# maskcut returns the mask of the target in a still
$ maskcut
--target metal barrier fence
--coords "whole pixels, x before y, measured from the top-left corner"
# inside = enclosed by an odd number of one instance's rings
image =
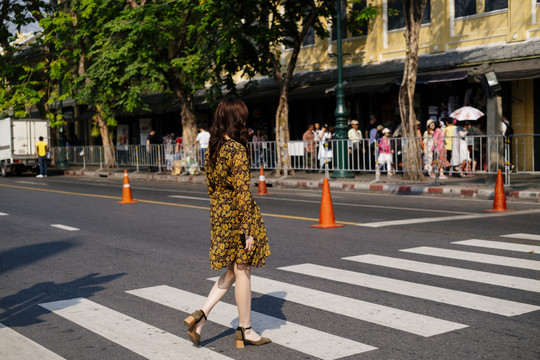
[[[466,176],[477,173],[486,174],[495,174],[499,168],[509,174],[535,174],[539,171],[535,156],[535,147],[540,147],[540,135],[516,135],[506,139],[502,136],[468,136],[463,138],[457,137],[443,138],[438,140],[430,137],[420,138],[388,138],[388,141],[380,139],[376,142],[368,139],[360,140],[330,140],[324,143],[315,141],[291,141],[286,144],[272,141],[248,143],[248,152],[252,169],[258,169],[261,165],[266,169],[276,169],[278,151],[285,147],[289,158],[284,163],[284,170],[323,171],[327,166],[329,171],[344,170],[355,172],[386,172],[390,175],[397,172],[414,171],[408,168],[409,144],[414,141],[421,147],[422,168],[417,170],[436,177],[449,175]],[[176,144],[165,144],[161,145],[129,145],[107,148],[100,146],[69,146],[64,149],[53,148],[53,157],[58,159],[60,152],[65,153],[68,163],[72,165],[106,167],[111,165],[115,167],[135,167],[139,170],[170,171],[181,168],[177,173],[196,173],[204,168],[204,151],[195,144],[191,146],[183,146]]]

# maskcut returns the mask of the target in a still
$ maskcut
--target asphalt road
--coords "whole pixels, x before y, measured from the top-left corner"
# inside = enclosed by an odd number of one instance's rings
[[[151,182],[131,182],[135,204],[119,205],[123,185],[119,180],[59,177],[40,179],[29,177],[0,178],[0,346],[3,359],[216,359],[536,359],[540,358],[540,204],[509,202],[512,212],[491,215],[483,210],[491,208],[491,201],[414,196],[362,194],[332,191],[335,219],[345,227],[325,230],[309,227],[318,222],[321,192],[269,188],[271,195],[257,198],[268,231],[272,254],[267,260],[267,267],[253,270],[253,328],[274,340],[269,346],[234,349],[234,328],[237,321],[233,289],[210,315],[202,336],[202,347],[197,349],[189,342],[181,319],[201,305],[219,271],[208,268],[209,221],[209,201],[205,186]]]

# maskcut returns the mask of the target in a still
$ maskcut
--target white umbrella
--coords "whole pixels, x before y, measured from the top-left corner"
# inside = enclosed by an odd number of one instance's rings
[[[451,117],[458,120],[458,121],[473,120],[477,120],[481,117],[484,116],[484,113],[477,109],[473,107],[469,106],[465,106],[456,110],[450,114],[450,118]]]

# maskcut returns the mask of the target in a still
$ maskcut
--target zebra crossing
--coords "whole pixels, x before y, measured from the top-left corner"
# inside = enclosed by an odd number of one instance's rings
[[[488,264],[501,267],[540,271],[540,261],[536,260],[537,252],[535,246],[510,242],[514,239],[529,240],[540,240],[538,234],[502,234],[499,241],[488,241],[473,239],[451,242],[451,246],[460,250],[431,247],[420,247],[400,250],[401,252],[421,256],[422,261],[372,254],[361,254],[342,258],[343,264],[367,264],[377,269],[390,268],[403,271],[407,280],[397,279],[352,270],[307,263],[278,267],[285,274],[295,273],[302,276],[302,286],[260,276],[252,276],[252,291],[297,306],[308,307],[313,315],[322,311],[348,317],[351,321],[371,323],[401,333],[422,337],[442,336],[457,331],[474,331],[474,320],[457,322],[432,312],[427,315],[362,300],[354,296],[348,297],[310,288],[307,279],[344,284],[353,288],[367,288],[384,293],[398,294],[423,301],[506,317],[512,317],[540,310],[538,305],[414,282],[409,274],[416,273],[535,293],[540,293],[540,280],[460,267],[464,263]],[[93,301],[82,297],[39,304],[42,308],[57,316],[121,346],[147,359],[178,359],[181,353],[183,359],[234,359],[234,352],[224,354],[207,345],[196,349],[184,334],[185,329],[179,326],[178,333],[171,333]],[[274,345],[302,353],[307,357],[333,360],[377,351],[381,344],[372,344],[328,332],[252,310],[252,326],[262,331],[262,335],[271,338]],[[205,296],[165,285],[127,290],[124,296],[144,302],[151,302],[177,311],[179,319],[196,309],[204,302]],[[63,355],[54,353],[36,339],[31,339],[0,323],[0,344],[3,359],[43,359],[57,360],[64,359]],[[235,328],[238,324],[236,305],[220,301],[213,310],[209,321],[227,327]],[[453,266],[436,264],[438,258],[452,258]],[[482,249],[491,249],[500,253],[504,252],[504,256],[481,253]],[[511,256],[528,252],[528,259]],[[212,282],[218,278],[208,278]]]

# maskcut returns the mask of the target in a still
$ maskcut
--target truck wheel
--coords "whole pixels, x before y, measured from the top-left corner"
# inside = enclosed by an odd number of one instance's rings
[[[4,162],[3,161],[0,167],[1,176],[4,177],[5,177],[9,174],[6,163]]]

